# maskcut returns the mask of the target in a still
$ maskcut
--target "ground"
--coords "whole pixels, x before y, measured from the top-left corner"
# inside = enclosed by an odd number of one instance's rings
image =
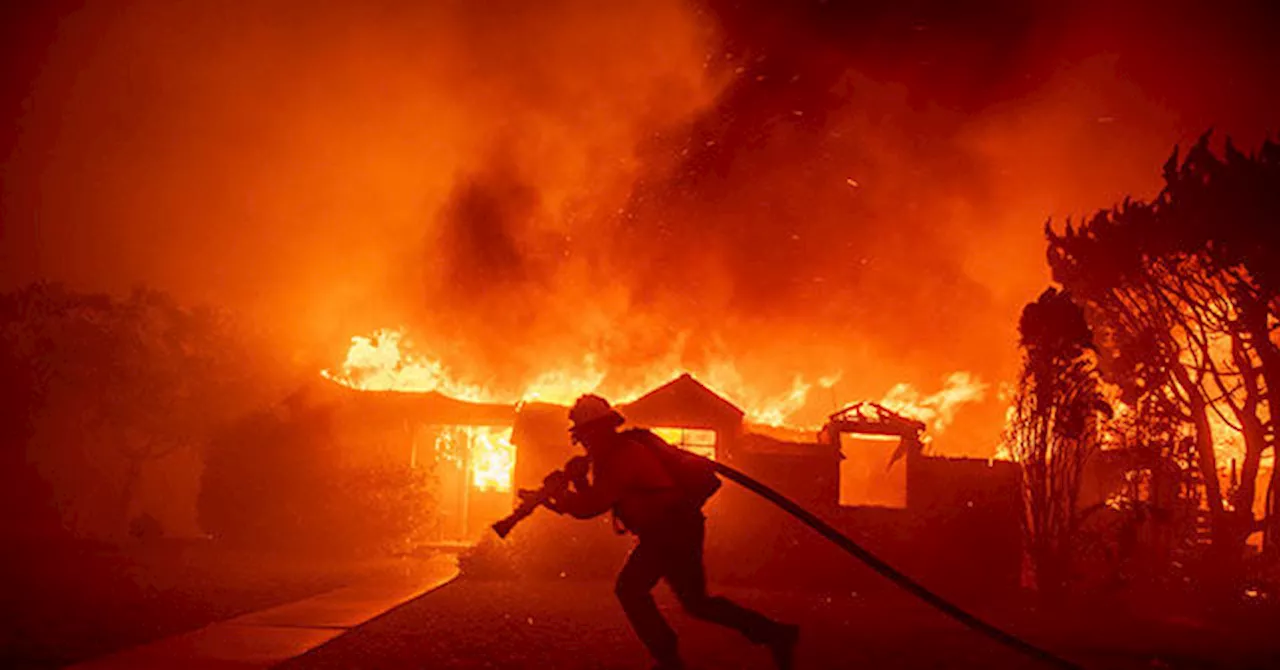
[[[0,668],[47,668],[97,656],[322,591],[387,570],[403,571],[407,563],[317,563],[195,546],[165,545],[127,551],[78,543],[6,563],[0,574]],[[367,668],[637,670],[651,666],[643,649],[632,634],[614,598],[610,581],[586,579],[481,579],[471,574],[408,602],[283,665],[288,670]],[[1273,634],[1280,617],[1267,603],[1227,616],[1197,617],[1151,606],[1140,612],[1121,603],[1094,604],[1052,614],[1009,601],[963,603],[982,617],[1090,669],[1241,668],[1280,667],[1280,640]],[[717,590],[746,605],[803,627],[797,668],[1036,668],[1037,663],[964,627],[887,585],[873,593],[827,593],[730,587]],[[663,586],[657,598],[680,635],[690,669],[746,670],[770,668],[766,653],[730,632],[686,617]]]
[[[597,581],[484,581],[466,577],[392,611],[311,652],[284,664],[290,670],[333,668],[475,668],[586,670],[634,670],[651,667],[640,644],[633,638],[613,598],[610,583]],[[863,596],[729,589],[722,592],[744,604],[804,626],[797,668],[1028,668],[1043,667],[947,619],[902,595]],[[1274,649],[1242,647],[1216,631],[1191,622],[1149,622],[1141,625],[1114,612],[1059,621],[1050,628],[1039,616],[1000,622],[1090,668],[1159,668],[1278,667],[1280,656]],[[661,586],[658,600],[677,629],[690,669],[745,670],[771,668],[765,651],[745,643],[733,633],[685,617]]]
[[[192,630],[213,622],[295,600],[332,589],[375,571],[388,569],[387,561],[330,560],[224,549],[202,541],[164,541],[123,546],[81,541],[15,544],[0,550],[0,641],[0,668],[52,668],[96,657],[156,639]]]

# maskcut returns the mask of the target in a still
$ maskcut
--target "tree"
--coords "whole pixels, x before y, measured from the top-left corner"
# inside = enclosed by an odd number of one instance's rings
[[[1152,202],[1131,201],[1100,212],[1077,228],[1068,222],[1062,235],[1046,225],[1052,275],[1081,302],[1097,334],[1106,374],[1123,389],[1127,400],[1159,404],[1192,427],[1197,462],[1212,526],[1216,561],[1226,574],[1236,570],[1245,539],[1264,524],[1252,515],[1258,470],[1264,450],[1272,448],[1280,425],[1280,414],[1272,410],[1269,389],[1280,388],[1280,351],[1275,340],[1280,282],[1275,265],[1280,255],[1280,148],[1269,140],[1256,155],[1244,156],[1227,140],[1224,159],[1209,150],[1207,133],[1179,164],[1177,149],[1164,167],[1165,187]],[[1220,479],[1220,453],[1240,462],[1239,485],[1226,492]],[[1227,446],[1235,441],[1243,446],[1237,451]]]
[[[397,463],[350,462],[349,454],[369,445],[345,441],[333,427],[333,405],[294,400],[246,416],[217,432],[210,447],[199,496],[200,525],[221,542],[237,546],[328,555],[364,554],[409,551],[422,541],[434,518],[434,502],[431,495],[434,473],[433,467],[410,467]]]
[[[33,415],[43,401],[36,362],[19,356],[12,346],[0,346],[0,380],[4,380],[0,401],[0,508],[5,511],[0,517],[0,534],[8,538],[18,534],[56,535],[61,532],[61,524],[53,505],[48,485],[31,464],[26,449],[34,430]],[[0,313],[0,324],[11,323],[9,315]],[[0,309],[11,307],[7,302],[0,300]]]
[[[265,369],[249,340],[225,314],[211,309],[183,307],[164,293],[140,288],[121,300],[107,295],[74,292],[55,284],[34,284],[0,298],[0,342],[7,358],[30,381],[24,392],[31,419],[21,449],[47,475],[58,507],[84,533],[118,535],[125,533],[143,467],[183,447],[199,448],[213,428],[259,403],[271,387],[258,383]]]
[[[1023,469],[1024,531],[1038,590],[1051,597],[1060,596],[1068,580],[1079,520],[1078,498],[1085,465],[1099,444],[1098,414],[1111,411],[1099,391],[1099,379],[1093,362],[1091,334],[1082,313],[1066,293],[1050,288],[1024,309],[1019,323],[1020,343],[1024,351],[1023,365],[1014,397],[1013,413],[1007,429],[1006,442]]]
[[[1105,428],[1106,448],[1111,450],[1112,475],[1119,475],[1118,488],[1101,491],[1108,496],[1082,511],[1092,532],[1094,558],[1105,560],[1100,575],[1110,584],[1137,588],[1149,595],[1169,596],[1195,586],[1188,578],[1194,576],[1203,553],[1200,543],[1200,515],[1201,487],[1195,460],[1193,429],[1155,394],[1146,394],[1129,402],[1121,398],[1115,404],[1116,412]]]

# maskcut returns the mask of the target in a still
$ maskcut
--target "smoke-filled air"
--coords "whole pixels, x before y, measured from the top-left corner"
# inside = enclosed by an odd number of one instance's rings
[[[0,5],[0,547],[0,619],[20,624],[0,641],[0,667],[587,668],[1099,667],[1130,668],[1274,667],[1280,606],[1280,410],[1280,227],[1280,5],[1273,1],[1017,0],[108,0],[48,0]],[[743,634],[724,636],[664,615],[674,609]]]
[[[1152,166],[1177,142],[1204,130],[1213,106],[1231,121],[1250,117],[1235,107],[1270,93],[1217,78],[1222,68],[1263,68],[1217,24],[1192,41],[1183,22],[1125,13],[1103,25],[1089,9],[937,11],[736,5],[664,1],[604,5],[597,3],[376,3],[358,6],[276,2],[230,7],[138,1],[83,9],[60,21],[22,96],[4,187],[6,281],[51,277],[80,286],[118,290],[145,283],[203,302],[237,306],[270,333],[281,354],[320,368],[340,364],[351,338],[391,327],[457,377],[515,397],[546,373],[601,380],[601,392],[622,392],[677,369],[713,379],[748,406],[775,407],[805,388],[804,402],[785,405],[791,424],[815,425],[845,402],[881,398],[899,383],[934,395],[959,371],[984,389],[936,444],[951,453],[992,454],[1004,412],[997,396],[1017,366],[1012,327],[1018,308],[1047,277],[1037,246],[1045,218],[1082,213],[1156,186]]]

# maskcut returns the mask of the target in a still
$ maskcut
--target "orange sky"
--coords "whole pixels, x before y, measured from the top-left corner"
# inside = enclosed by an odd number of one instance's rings
[[[950,371],[970,370],[994,387],[1016,371],[1016,314],[1047,283],[1041,229],[1046,218],[1085,214],[1130,194],[1150,196],[1169,149],[1212,126],[1250,146],[1276,125],[1280,104],[1265,75],[1278,65],[1257,13],[1096,3],[1033,11],[1030,3],[984,2],[962,12],[940,2],[912,6],[683,1],[502,3],[480,12],[467,3],[369,3],[319,9],[297,0],[238,4],[133,0],[63,12],[53,8],[8,22],[0,228],[0,286],[45,278],[113,292],[144,282],[191,299],[234,306],[273,331],[282,356],[333,363],[351,335],[405,323],[421,345],[482,381],[516,386],[545,367],[581,362],[584,351],[620,375],[660,359],[698,368],[727,360],[768,393],[840,371],[840,382],[807,411],[820,417],[841,401],[881,396],[897,381],[936,391]],[[1001,409],[994,398],[963,415],[939,446],[951,452],[984,453],[994,444]]]

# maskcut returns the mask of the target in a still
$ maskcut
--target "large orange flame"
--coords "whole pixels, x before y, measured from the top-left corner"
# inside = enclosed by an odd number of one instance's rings
[[[355,336],[338,371],[323,371],[321,376],[354,389],[411,392],[436,392],[474,402],[514,403],[536,401],[567,405],[582,394],[606,390],[616,402],[625,403],[687,371],[674,360],[657,361],[639,375],[632,375],[632,385],[604,389],[608,374],[589,353],[575,366],[545,371],[524,385],[523,391],[503,393],[480,383],[460,379],[440,360],[415,352],[403,329],[382,329],[369,337]],[[788,391],[770,393],[748,383],[732,362],[720,360],[706,365],[700,376],[702,382],[743,409],[748,421],[754,425],[810,431],[820,426],[794,424],[791,419],[807,402],[813,389],[831,390],[842,376],[838,371],[810,382],[795,376]],[[480,490],[510,491],[515,452],[511,442],[511,430],[460,426],[460,434],[448,434],[436,449],[456,461],[458,448],[469,450],[472,486]],[[907,384],[896,384],[881,401],[884,406],[926,423],[935,436],[950,425],[959,406],[983,399],[987,386],[967,372],[952,373],[942,390],[927,395]]]
[[[483,386],[459,382],[439,360],[403,352],[401,345],[404,340],[403,330],[381,329],[370,337],[354,336],[338,374],[326,370],[321,372],[322,376],[349,387],[361,390],[424,392],[436,391],[455,398],[478,402],[502,402],[489,394]]]
[[[510,491],[512,484],[512,475],[515,463],[515,449],[511,442],[512,429],[495,429],[484,427],[474,427],[472,454],[472,484],[480,490]]]
[[[985,395],[987,385],[966,372],[955,372],[948,377],[942,390],[930,395],[926,395],[907,384],[898,384],[891,389],[879,403],[885,407],[911,418],[924,422],[933,434],[941,434],[953,421],[957,410],[962,405],[981,400]]]

